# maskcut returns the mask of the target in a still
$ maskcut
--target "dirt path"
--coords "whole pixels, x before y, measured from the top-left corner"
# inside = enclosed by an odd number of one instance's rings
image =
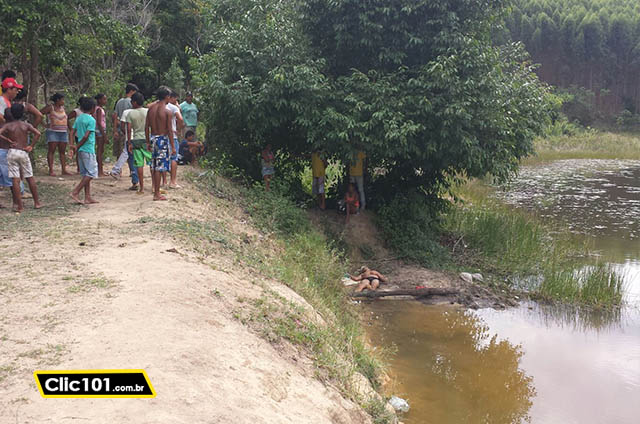
[[[197,253],[183,238],[173,236],[165,228],[174,228],[176,232],[201,231],[200,237],[209,237],[208,231],[219,227],[222,235],[240,231],[251,237],[259,236],[243,222],[241,209],[203,196],[185,180],[184,189],[169,193],[170,202],[152,202],[150,196],[139,196],[127,190],[128,182],[100,179],[94,185],[94,196],[102,203],[88,207],[69,205],[66,194],[79,177],[64,179],[38,176],[43,201],[49,206],[41,212],[28,211],[18,218],[6,209],[0,209],[0,423],[71,422],[114,423],[350,423],[370,422],[361,409],[315,379],[312,363],[294,349],[270,344],[233,317],[242,305],[238,299],[255,289],[247,272],[224,247]],[[37,369],[116,369],[145,368],[156,391],[156,399],[41,399],[31,373]],[[217,226],[184,230],[181,224],[195,218]],[[269,280],[266,284],[293,299],[299,298],[283,286]],[[8,205],[8,192],[0,192],[0,204]]]

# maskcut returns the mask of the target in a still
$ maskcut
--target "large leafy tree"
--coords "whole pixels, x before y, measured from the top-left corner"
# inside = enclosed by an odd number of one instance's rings
[[[125,1],[121,0],[100,1],[94,0],[64,0],[55,2],[40,0],[25,0],[20,2],[0,0],[0,21],[4,29],[0,36],[0,47],[5,57],[5,64],[19,70],[29,90],[29,101],[35,101],[38,87],[44,83],[46,95],[48,83],[52,82],[59,87],[63,86],[77,92],[82,92],[102,86],[105,78],[112,82],[146,64],[144,30],[150,18],[147,12],[152,0]]]
[[[226,151],[237,165],[247,169],[257,169],[258,152],[263,144],[271,143],[288,163],[303,161],[306,153],[319,148],[344,161],[349,161],[357,150],[366,150],[375,169],[375,181],[390,191],[408,191],[414,189],[436,192],[447,186],[452,175],[482,176],[488,173],[504,179],[516,169],[519,159],[531,153],[532,139],[546,119],[545,89],[538,81],[519,45],[494,46],[490,36],[505,10],[506,1],[452,0],[376,0],[365,2],[354,0],[311,0],[298,2],[269,0],[231,2],[222,0],[213,4],[209,18],[217,27],[210,35],[214,50],[202,58],[199,70],[211,112],[208,118],[216,144]]]

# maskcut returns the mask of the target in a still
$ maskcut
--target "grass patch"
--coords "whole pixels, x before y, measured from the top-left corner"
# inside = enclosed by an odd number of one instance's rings
[[[631,133],[620,133],[588,129],[571,135],[562,135],[540,138],[535,141],[535,147],[536,155],[524,160],[525,165],[565,159],[627,159],[640,160],[640,135]]]
[[[587,266],[579,270],[565,269],[549,269],[544,271],[542,282],[532,290],[536,297],[547,300],[557,300],[577,303],[597,307],[619,306],[623,303],[624,281],[623,276],[609,265],[605,264],[599,264],[594,266]]]
[[[13,365],[8,365],[4,366],[0,366],[0,383],[2,383],[12,372],[16,370],[16,367]]]
[[[222,224],[214,222],[205,222],[197,220],[163,220],[157,222],[162,229],[169,234],[175,235],[188,242],[195,251],[207,255],[214,253],[218,249],[220,245],[225,246],[229,243]]]
[[[7,209],[0,210],[0,234],[14,234],[17,232],[42,234],[44,230],[50,231],[51,222],[49,218],[53,219],[70,214],[79,210],[83,206],[72,203],[68,197],[69,191],[63,186],[54,184],[38,183],[38,190],[41,201],[45,206],[39,210],[33,209],[33,201],[30,199],[24,199],[24,211],[20,214],[12,213],[9,208],[12,205],[3,200],[3,204]]]
[[[90,292],[97,289],[102,290],[110,288],[115,286],[115,282],[103,276],[95,276],[97,277],[86,278],[74,280],[74,284],[68,287],[67,290],[71,293],[83,293]]]

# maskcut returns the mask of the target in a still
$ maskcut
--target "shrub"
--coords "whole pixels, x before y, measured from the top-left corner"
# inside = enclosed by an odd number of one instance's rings
[[[430,199],[418,193],[414,193],[408,196],[398,195],[391,201],[382,206],[378,212],[377,222],[387,243],[402,259],[414,261],[426,266],[441,266],[449,259],[446,249],[438,243],[441,236],[441,223],[440,216],[445,206],[446,202],[434,198]]]

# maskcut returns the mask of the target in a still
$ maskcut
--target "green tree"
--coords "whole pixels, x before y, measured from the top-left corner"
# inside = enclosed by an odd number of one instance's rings
[[[221,1],[211,4],[210,23],[218,23],[210,34],[213,51],[202,57],[198,71],[206,97],[207,121],[218,146],[226,151],[239,167],[257,170],[258,153],[264,143],[271,143],[287,164],[301,164],[312,150],[320,148],[347,163],[358,149],[369,153],[370,162],[385,171],[375,174],[381,196],[389,197],[393,192],[420,189],[434,193],[446,187],[451,175],[484,176],[487,172],[504,179],[515,170],[520,159],[531,152],[533,138],[546,120],[545,88],[539,83],[520,45],[492,46],[491,35],[496,23],[505,11],[506,2],[466,0],[425,2],[412,0],[363,2],[355,0],[332,1],[314,0],[296,2],[273,0],[249,1]]]
[[[179,60],[176,56],[172,61],[171,65],[165,74],[163,75],[162,80],[163,84],[168,86],[181,95],[184,90],[184,80],[185,76],[183,71],[179,64]]]

